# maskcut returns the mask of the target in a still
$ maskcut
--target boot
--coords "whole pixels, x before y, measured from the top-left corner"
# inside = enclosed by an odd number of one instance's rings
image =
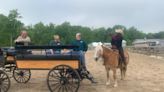
[[[96,84],[97,83],[94,79],[92,75],[88,72],[87,77],[86,75],[87,79],[91,81],[91,83]]]

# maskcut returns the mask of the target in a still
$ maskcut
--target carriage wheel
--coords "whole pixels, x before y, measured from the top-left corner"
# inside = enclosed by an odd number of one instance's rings
[[[51,92],[77,92],[80,85],[80,79],[79,75],[76,70],[75,70],[69,66],[65,65],[61,65],[57,66],[51,70],[49,72],[47,78],[47,83],[48,87]]]
[[[9,90],[10,86],[10,80],[8,76],[5,72],[0,70],[0,92],[7,92]]]
[[[4,56],[0,56],[0,67],[4,67],[4,63],[5,59]]]
[[[31,76],[31,71],[29,70],[22,70],[14,69],[13,74],[14,79],[19,83],[26,83],[30,80]]]

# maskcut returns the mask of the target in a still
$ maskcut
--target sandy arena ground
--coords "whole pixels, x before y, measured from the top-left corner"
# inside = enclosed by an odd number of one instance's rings
[[[80,92],[164,92],[164,60],[160,59],[158,59],[144,55],[132,53],[130,53],[130,62],[128,66],[127,76],[126,80],[120,80],[120,72],[118,69],[118,86],[117,88],[113,88],[112,85],[107,86],[105,85],[106,77],[106,73],[104,67],[101,62],[95,62],[93,59],[93,51],[88,51],[86,56],[87,62],[86,60],[87,64],[88,70],[92,73],[98,82],[98,84],[91,84],[88,80],[84,80],[81,84],[79,91]],[[48,88],[47,87],[46,78],[48,71],[44,71],[38,70],[39,71],[34,70],[36,71],[32,71],[32,76],[31,80],[27,83],[26,84],[22,84],[16,83],[14,79],[12,77],[11,82],[11,87],[9,91],[10,92],[49,92]],[[112,82],[113,84],[113,79]]]

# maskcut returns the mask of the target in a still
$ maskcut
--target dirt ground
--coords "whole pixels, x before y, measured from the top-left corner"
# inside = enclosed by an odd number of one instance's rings
[[[144,55],[132,53],[130,53],[130,62],[128,66],[128,68],[126,80],[120,80],[120,72],[118,69],[118,87],[114,88],[113,89],[112,85],[106,86],[105,83],[106,79],[106,75],[104,67],[102,64],[102,62],[95,62],[93,59],[93,51],[88,51],[86,56],[86,60],[88,69],[93,75],[98,82],[98,84],[92,84],[87,80],[82,81],[79,91],[80,92],[164,92],[164,60],[160,59],[158,59]],[[11,87],[9,91],[10,92],[49,92],[48,88],[47,87],[46,79],[48,71],[42,70],[43,71],[37,70],[38,71],[34,70],[36,71],[32,71],[32,77],[30,81],[28,83],[24,84],[20,84],[15,82],[13,78],[11,80]],[[113,76],[111,75],[110,75],[111,77]]]

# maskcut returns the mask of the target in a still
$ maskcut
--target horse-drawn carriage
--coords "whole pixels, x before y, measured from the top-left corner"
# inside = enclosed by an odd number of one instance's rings
[[[26,46],[18,45],[13,48],[14,49],[7,48],[3,48],[1,49],[0,62],[1,67],[0,72],[0,92],[7,92],[10,87],[10,77],[8,76],[8,72],[12,73],[12,77],[19,83],[26,83],[30,80],[31,76],[31,74],[30,70],[50,70],[47,76],[47,83],[48,87],[51,92],[77,92],[79,88],[80,84],[80,81],[86,78],[90,80],[93,78],[91,74],[83,68],[80,62],[80,58],[78,54],[74,51],[70,51],[66,53],[61,53],[51,54],[47,53],[48,50],[53,49],[67,49],[72,50],[70,49],[78,48],[78,46]]]

